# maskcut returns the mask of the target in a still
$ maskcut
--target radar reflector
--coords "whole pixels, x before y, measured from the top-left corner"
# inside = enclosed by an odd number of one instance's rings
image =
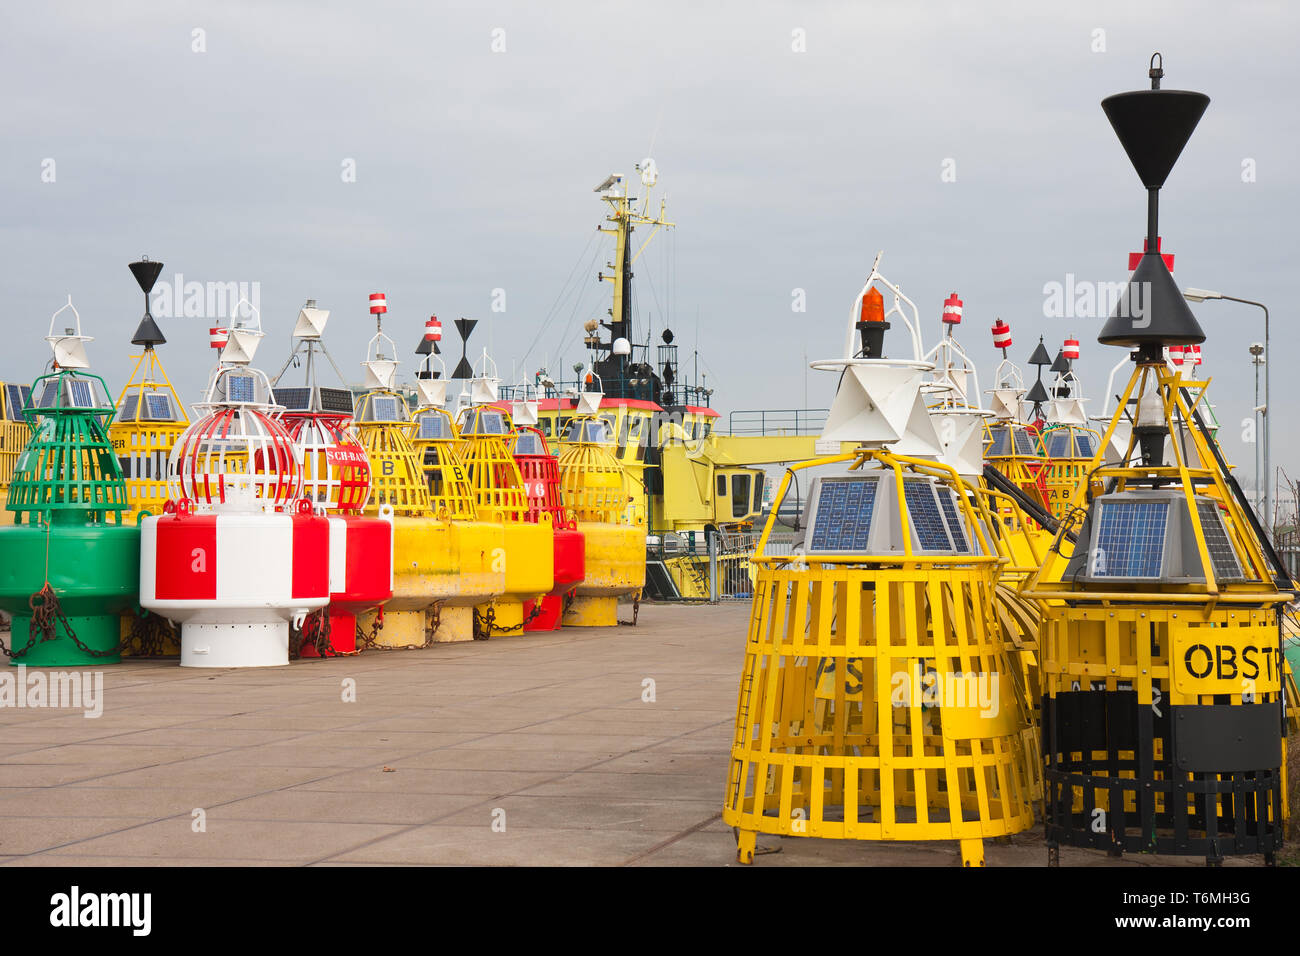
[[[538,422],[538,415],[539,403],[534,400],[525,400],[512,403],[512,418],[516,426],[536,426]]]
[[[308,305],[300,310],[293,333],[295,338],[302,338],[319,339],[322,335],[330,314],[329,310],[324,310]]]
[[[85,348],[85,343],[93,341],[93,337],[81,335],[79,314],[72,304],[71,295],[67,303],[53,314],[46,341],[50,343],[54,356],[55,363],[59,368],[70,369],[84,369],[90,367]],[[63,334],[56,334],[55,327],[59,315],[70,308],[75,320],[75,326],[66,328]]]
[[[447,381],[443,379],[419,378],[416,383],[422,404],[437,407],[445,407],[447,394]]]

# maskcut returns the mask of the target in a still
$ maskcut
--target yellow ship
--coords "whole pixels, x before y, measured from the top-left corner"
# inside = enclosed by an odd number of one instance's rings
[[[529,389],[537,391],[538,427],[555,448],[578,416],[593,415],[607,423],[612,456],[624,469],[632,517],[645,527],[646,594],[665,599],[708,599],[712,593],[744,597],[752,591],[749,558],[753,550],[755,521],[763,514],[767,476],[763,466],[808,460],[816,455],[816,437],[798,414],[790,428],[758,428],[759,434],[725,434],[719,429],[720,414],[712,405],[713,390],[702,380],[686,381],[671,328],[662,328],[652,361],[649,332],[640,343],[634,334],[631,283],[633,267],[657,232],[676,226],[667,219],[663,199],[654,207],[650,198],[658,177],[652,160],[636,166],[643,194],[640,199],[629,194],[629,181],[621,174],[611,175],[595,189],[608,210],[600,231],[614,240],[613,258],[598,278],[612,285],[612,300],[605,318],[585,321],[583,343],[590,361],[576,364],[575,372],[587,371],[580,381],[557,381],[541,368]],[[601,393],[596,408],[579,408],[582,394]],[[521,387],[502,388],[503,400],[523,397]],[[638,227],[649,228],[649,234],[637,247],[632,236]],[[711,563],[717,578],[709,580]]]

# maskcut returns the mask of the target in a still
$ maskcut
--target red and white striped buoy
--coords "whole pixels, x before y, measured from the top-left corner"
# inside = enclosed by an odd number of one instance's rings
[[[191,424],[174,443],[168,462],[168,496],[163,515],[141,518],[140,606],[181,623],[181,665],[195,667],[256,667],[288,664],[289,622],[302,622],[308,613],[326,605],[330,596],[329,524],[302,495],[304,475],[291,438],[267,401],[215,401],[213,397],[226,394],[222,380],[233,375],[253,378],[250,398],[271,396],[271,385],[263,373],[241,364],[219,366],[203,405],[212,411]]]
[[[386,295],[383,293],[374,293],[369,295],[370,311],[371,315],[379,315],[387,312],[386,303]]]
[[[426,321],[424,337],[425,341],[437,342],[441,340],[442,326],[436,315],[433,315]]]
[[[229,329],[217,327],[213,327],[209,329],[210,341],[210,347],[219,350],[224,348],[229,339]]]
[[[1072,338],[1067,338],[1064,343],[1063,350],[1066,359],[1072,361],[1077,360],[1080,355],[1080,345],[1079,340]]]
[[[1172,345],[1168,347],[1168,356],[1170,363],[1177,367],[1181,367],[1184,360],[1184,347],[1181,345]]]
[[[1006,349],[1012,345],[1011,331],[1009,325],[999,318],[992,327],[995,348]]]
[[[960,324],[963,311],[963,303],[955,291],[944,301],[942,319],[945,324],[953,325]]]
[[[1184,347],[1183,352],[1183,363],[1184,367],[1194,367],[1202,364],[1201,345],[1192,344]]]

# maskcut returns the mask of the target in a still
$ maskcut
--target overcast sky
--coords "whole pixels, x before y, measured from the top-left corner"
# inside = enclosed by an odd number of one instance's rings
[[[162,281],[258,282],[266,337],[257,364],[274,372],[287,355],[296,311],[309,296],[333,312],[325,342],[353,380],[370,334],[367,294],[388,293],[388,324],[410,377],[424,319],[483,318],[471,350],[491,343],[503,375],[572,367],[580,323],[607,310],[610,287],[593,275],[612,254],[590,240],[606,208],[591,190],[605,177],[653,155],[676,230],[653,241],[637,270],[638,337],[671,324],[686,359],[696,343],[719,409],[805,406],[804,360],[838,355],[848,310],[877,250],[885,249],[884,270],[921,308],[927,347],[936,340],[943,297],[956,289],[966,304],[959,335],[989,378],[996,358],[988,328],[999,315],[1012,326],[1014,357],[1024,361],[1041,333],[1053,353],[1070,333],[1082,340],[1081,374],[1095,413],[1118,350],[1095,343],[1102,319],[1045,317],[1046,283],[1122,281],[1145,230],[1145,193],[1097,104],[1106,94],[1145,87],[1149,54],[1164,53],[1165,87],[1203,90],[1213,101],[1163,192],[1161,231],[1179,283],[1266,302],[1272,309],[1274,463],[1300,474],[1300,446],[1292,439],[1297,341],[1286,284],[1295,271],[1297,8],[1284,3],[722,3],[678,2],[72,3],[8,7],[1,25],[0,282],[7,334],[0,379],[30,381],[47,359],[48,317],[71,295],[83,318],[94,368],[120,389],[143,300],[125,264],[143,254],[166,262]],[[1254,401],[1248,343],[1264,338],[1260,310],[1219,301],[1193,307],[1209,337],[1203,348],[1226,451],[1249,485],[1254,451],[1240,437]],[[206,337],[214,316],[162,319],[169,341],[160,354],[187,403],[197,398],[212,360]],[[833,376],[809,373],[807,405],[829,406]],[[505,290],[505,312],[491,311],[496,289]],[[806,312],[791,311],[797,288],[806,296]]]

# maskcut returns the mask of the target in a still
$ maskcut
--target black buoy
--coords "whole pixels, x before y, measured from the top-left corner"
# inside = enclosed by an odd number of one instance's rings
[[[135,345],[139,345],[151,350],[156,345],[165,344],[166,340],[151,314],[149,307],[149,296],[163,267],[163,263],[151,261],[143,255],[140,261],[130,263],[129,267],[145,297],[145,312],[131,341]]]
[[[1148,216],[1146,250],[1116,307],[1097,338],[1101,344],[1144,348],[1153,355],[1157,347],[1178,344],[1199,344],[1206,338],[1158,251],[1158,218],[1159,192],[1210,102],[1209,97],[1199,92],[1161,89],[1162,61],[1159,53],[1152,55],[1149,72],[1152,89],[1120,93],[1107,97],[1100,103],[1148,193]]]

